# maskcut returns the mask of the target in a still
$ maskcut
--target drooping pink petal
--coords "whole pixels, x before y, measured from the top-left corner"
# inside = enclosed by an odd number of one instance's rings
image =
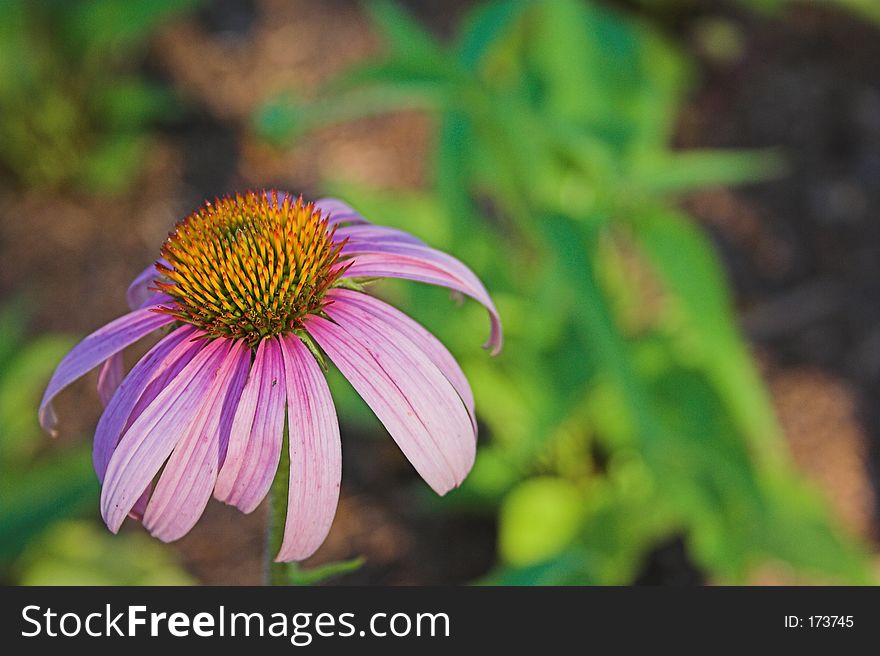
[[[241,392],[233,389],[237,373],[245,363],[250,364],[250,353],[243,341],[233,342],[214,374],[202,388],[202,403],[174,448],[152,494],[143,517],[143,524],[153,536],[167,542],[179,539],[192,528],[201,516],[214,488],[222,449],[220,431],[221,417],[230,393]]]
[[[347,238],[351,244],[356,244],[386,243],[391,244],[396,243],[425,245],[420,239],[402,230],[369,224],[363,225],[349,225],[338,228],[334,234],[334,241],[339,242]]]
[[[460,397],[448,380],[424,353],[407,340],[395,341],[372,324],[355,317],[338,318],[338,324],[314,315],[306,320],[305,327],[379,418],[418,472],[435,491],[441,495],[458,486],[470,470],[474,460],[476,444],[469,414]]]
[[[44,430],[56,437],[57,418],[51,403],[55,396],[68,385],[112,356],[157,329],[174,321],[174,317],[146,309],[139,309],[122,316],[89,335],[69,352],[57,367],[45,391],[39,410],[40,423]]]
[[[149,289],[160,275],[156,269],[156,263],[161,264],[167,267],[171,265],[164,258],[160,258],[157,262],[151,264],[138,274],[129,286],[126,293],[126,299],[130,309],[134,310],[145,306],[156,293]]]
[[[105,408],[121,383],[124,376],[123,367],[123,359],[122,352],[118,352],[113,355],[104,362],[99,369],[97,387],[97,391],[102,404]]]
[[[280,345],[276,338],[261,340],[232,423],[227,454],[218,476],[214,492],[216,498],[237,507],[245,513],[252,512],[267,494],[277,470],[281,452],[284,424],[286,399],[284,369]]]
[[[114,533],[118,530],[124,519],[180,440],[186,435],[193,423],[197,421],[206,402],[206,395],[210,391],[229,350],[228,340],[218,339],[206,344],[193,359],[165,387],[134,421],[119,441],[107,468],[101,495],[101,511],[106,524]]]
[[[323,198],[315,201],[315,207],[321,211],[323,215],[328,216],[328,225],[331,226],[342,223],[355,224],[369,224],[367,220],[350,206],[341,200],[333,198]]]
[[[402,312],[391,306],[369,295],[345,289],[336,288],[329,291],[326,297],[334,301],[325,308],[326,313],[333,319],[342,318],[353,315],[365,321],[378,322],[377,330],[409,340],[429,358],[448,379],[467,407],[476,433],[476,425],[474,397],[467,379],[455,359],[438,339],[425,328]]]
[[[149,502],[153,488],[153,484],[151,481],[129,513],[128,516],[137,521],[142,521],[144,513]]]
[[[341,476],[341,444],[335,407],[323,373],[314,357],[297,336],[280,337],[284,362],[288,409],[290,468],[288,506],[283,542],[275,560],[279,562],[305,559],[317,550],[329,532],[337,507]]]
[[[342,249],[343,256],[352,257],[353,262],[344,275],[347,278],[372,277],[386,277],[403,278],[446,287],[470,296],[486,307],[490,317],[491,327],[490,336],[485,345],[494,356],[501,350],[503,339],[500,318],[492,300],[482,283],[468,267],[455,258],[438,250],[416,244],[388,243],[348,243]],[[343,260],[340,264],[349,264],[350,260]]]
[[[147,398],[143,398],[145,391],[152,381],[157,381],[162,387],[187,364],[204,345],[204,341],[190,342],[191,338],[205,334],[187,325],[179,328],[161,340],[143,357],[134,366],[119,388],[119,392],[112,397],[98,423],[93,444],[93,461],[99,480],[103,481],[107,466],[120,437],[128,426],[134,421],[133,412],[140,399],[143,408],[150,403],[161,390],[158,385],[154,386],[154,393]]]

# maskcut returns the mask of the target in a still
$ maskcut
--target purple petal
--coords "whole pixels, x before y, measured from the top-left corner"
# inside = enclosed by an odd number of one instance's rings
[[[132,310],[144,307],[156,294],[149,289],[160,275],[156,268],[156,264],[161,264],[169,268],[169,264],[164,258],[160,258],[157,262],[151,264],[140,273],[132,282],[129,286],[126,293],[127,303]]]
[[[349,205],[338,199],[332,198],[323,198],[315,201],[315,207],[321,211],[323,215],[328,215],[328,225],[331,226],[342,223],[357,224],[368,224],[369,222]]]
[[[281,452],[285,414],[285,382],[281,348],[277,339],[273,338],[261,341],[232,423],[227,454],[218,476],[214,492],[216,498],[237,507],[247,513],[252,512],[267,494],[277,470]]]
[[[153,536],[167,542],[179,539],[192,528],[201,516],[214,488],[222,450],[220,426],[224,408],[230,401],[230,394],[240,393],[235,384],[242,367],[250,364],[250,352],[243,341],[233,342],[211,377],[196,388],[201,390],[201,402],[173,450],[152,494],[143,517],[143,523]],[[238,403],[237,395],[231,402]]]
[[[51,404],[55,396],[71,383],[112,356],[156,329],[175,321],[174,317],[146,309],[138,309],[111,322],[88,336],[71,350],[57,367],[46,389],[39,410],[40,425],[53,436],[57,436],[57,418]]]
[[[219,427],[219,436],[220,446],[218,466],[218,474],[223,465],[227,455],[229,441],[233,423],[251,367],[250,349],[247,350],[248,357],[242,357],[237,368],[232,375],[231,381],[222,410]]]
[[[177,444],[185,436],[205,405],[206,397],[229,350],[228,340],[218,339],[206,344],[196,356],[167,385],[133,422],[121,439],[109,462],[106,472],[101,498],[102,515],[111,531],[116,532],[126,516]]]
[[[379,322],[378,330],[395,335],[394,340],[401,338],[410,340],[416,348],[420,349],[445,376],[453,386],[467,407],[476,435],[476,423],[474,398],[469,383],[455,359],[438,339],[421,325],[397,309],[371,296],[350,290],[338,288],[329,291],[326,297],[335,301],[324,309],[332,319],[345,316],[356,316],[365,321]]]
[[[306,320],[305,327],[379,418],[418,472],[435,491],[441,495],[460,484],[471,468],[475,454],[476,443],[469,415],[458,394],[446,378],[428,357],[407,340],[394,342],[393,337],[382,333],[381,326],[353,317],[347,317],[336,324],[314,315]]]
[[[281,337],[288,401],[290,469],[288,505],[283,543],[275,560],[281,562],[304,559],[313,554],[326,538],[334,518],[338,501],[341,476],[341,444],[335,408],[324,376],[317,362],[306,346],[295,336]]]
[[[121,435],[137,416],[134,412],[136,406],[146,407],[165,386],[204,346],[205,341],[191,342],[192,337],[205,335],[190,326],[182,326],[158,342],[132,369],[119,388],[119,392],[112,397],[97,425],[93,448],[93,461],[99,480],[103,481],[107,466]],[[143,393],[153,381],[157,382],[146,397]]]
[[[122,381],[124,376],[123,367],[123,357],[121,352],[113,355],[102,364],[98,374],[97,391],[100,399],[103,406],[107,406],[110,400]]]
[[[484,305],[489,312],[491,325],[490,337],[485,345],[494,356],[501,350],[503,338],[499,315],[487,291],[475,274],[466,266],[454,257],[432,248],[411,244],[375,243],[371,244],[349,243],[344,246],[342,252],[344,256],[353,256],[353,262],[345,274],[345,278],[374,277],[390,277],[403,278],[443,286],[468,295]],[[348,264],[350,260],[342,260],[342,264]]]

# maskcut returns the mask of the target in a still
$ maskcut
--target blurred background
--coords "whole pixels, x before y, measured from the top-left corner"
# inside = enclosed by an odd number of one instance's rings
[[[786,584],[878,582],[880,424],[880,4],[874,0],[603,0],[374,2],[282,0],[3,0],[0,11],[0,582],[24,584],[260,583],[264,510],[247,516],[213,501],[191,534],[171,546],[153,540],[132,521],[115,537],[100,522],[89,444],[101,408],[91,376],[60,397],[61,437],[52,442],[35,422],[38,399],[56,363],[75,341],[125,311],[124,292],[130,280],[154,259],[170,226],[207,199],[238,190],[268,187],[343,198],[376,222],[406,229],[473,267],[496,299],[506,330],[506,349],[494,360],[480,349],[488,324],[477,303],[455,304],[447,292],[412,283],[384,283],[374,291],[420,320],[449,346],[473,384],[481,427],[477,463],[461,490],[434,498],[347,383],[331,374],[343,435],[343,482],[339,510],[327,542],[309,561],[291,570],[291,583],[408,584]]]

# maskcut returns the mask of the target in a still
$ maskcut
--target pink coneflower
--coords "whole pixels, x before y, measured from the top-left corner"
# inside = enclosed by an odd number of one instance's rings
[[[211,496],[251,513],[268,493],[280,461],[286,415],[289,432],[290,472],[286,526],[278,561],[305,559],[324,542],[336,510],[341,474],[341,448],[336,413],[320,363],[324,352],[376,414],[420,475],[440,496],[461,483],[474,462],[476,443],[474,400],[465,376],[446,348],[426,329],[396,309],[362,291],[364,282],[382,277],[404,278],[443,286],[476,299],[488,309],[492,330],[486,346],[495,354],[503,342],[498,314],[482,283],[463,263],[401,231],[371,224],[344,203],[329,198],[310,204],[280,192],[238,194],[209,203],[179,222],[162,247],[160,260],[137,277],[126,294],[132,310],[88,336],[59,363],[40,404],[40,424],[54,436],[56,421],[51,402],[64,387],[99,365],[98,392],[106,407],[98,423],[94,443],[94,466],[102,483],[101,512],[109,528],[116,533],[127,516],[138,518],[153,535],[167,542],[184,536],[198,520]],[[160,328],[164,333],[159,342],[123,377],[122,350]]]

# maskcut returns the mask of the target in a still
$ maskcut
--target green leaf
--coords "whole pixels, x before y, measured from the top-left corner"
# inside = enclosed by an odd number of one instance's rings
[[[80,173],[79,182],[82,186],[94,192],[116,193],[122,191],[135,177],[139,172],[148,148],[148,137],[138,133],[110,133],[105,136],[90,153],[86,163],[86,168]]]
[[[297,564],[293,563],[289,564],[288,571],[288,580],[290,585],[313,585],[334,577],[350,573],[356,571],[361,568],[366,561],[364,557],[360,556],[352,559],[330,563],[307,569],[301,569]]]
[[[506,496],[499,513],[499,551],[505,562],[515,566],[525,566],[547,560],[566,549],[576,534],[582,521],[583,495],[572,483],[563,479],[547,477],[527,480],[516,487]]]
[[[0,447],[0,467],[7,467],[16,462],[20,464],[24,457],[34,452],[39,446],[42,433],[37,422],[36,409],[43,390],[58,363],[75,342],[72,338],[58,336],[45,336],[19,346],[17,353],[8,362],[0,364]]]
[[[173,95],[168,89],[146,83],[136,78],[125,78],[119,77],[112,86],[102,89],[92,100],[97,115],[101,117],[103,123],[102,127],[109,130],[130,130],[140,128],[155,120],[172,118],[178,108]]]
[[[151,538],[141,531],[114,535],[103,526],[82,520],[66,520],[55,524],[40,535],[15,565],[18,585],[45,585],[84,586],[107,585],[136,585],[140,586],[193,585],[197,582],[176,563],[175,553],[171,547]]]
[[[520,17],[522,11],[528,7],[528,2],[504,0],[492,0],[478,5],[464,20],[458,36],[456,49],[460,63],[465,69],[471,69],[477,66],[488,50],[500,40],[513,26]]]
[[[192,9],[205,0],[151,0],[147,2],[132,2],[128,0],[91,0],[87,2],[75,2],[64,8],[64,35],[70,45],[78,49],[99,53],[112,49],[118,51],[131,49],[140,45],[162,24],[174,16]]]
[[[776,461],[780,456],[781,434],[763,384],[754,366],[751,355],[738,332],[724,275],[708,239],[687,220],[670,211],[661,210],[651,214],[646,214],[633,224],[640,244],[662,280],[670,298],[672,329],[678,331],[683,339],[680,343],[690,360],[705,368],[742,430],[761,459]]]
[[[386,41],[393,56],[410,62],[412,66],[428,70],[433,69],[445,69],[449,58],[433,37],[415,19],[393,2],[386,0],[372,0],[363,5]]]
[[[783,162],[776,150],[758,151],[692,151],[669,153],[654,152],[636,157],[629,175],[633,184],[646,194],[676,194],[706,187],[735,185],[763,180],[781,175],[784,170]]]
[[[52,523],[98,501],[98,483],[93,470],[89,449],[82,449],[58,454],[53,458],[40,461],[23,470],[7,468],[5,462],[0,477],[0,561],[7,560],[16,555],[35,537]]]

